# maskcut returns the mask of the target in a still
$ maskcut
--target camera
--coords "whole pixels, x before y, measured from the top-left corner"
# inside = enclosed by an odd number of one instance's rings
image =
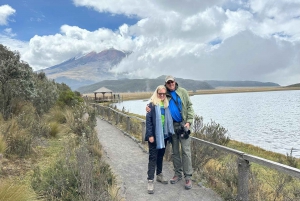
[[[190,134],[190,130],[185,126],[185,123],[181,122],[181,126],[182,132],[181,137],[185,139],[188,139]]]

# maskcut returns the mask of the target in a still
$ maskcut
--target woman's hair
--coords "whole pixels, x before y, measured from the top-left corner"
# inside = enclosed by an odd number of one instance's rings
[[[161,101],[162,100],[158,98],[158,91],[162,89],[166,89],[164,90],[167,91],[165,86],[163,85],[159,85],[154,92],[150,99],[150,103],[151,102],[155,105],[159,105]],[[169,101],[168,101],[167,97],[165,97],[164,102],[164,106],[166,109],[169,105]]]

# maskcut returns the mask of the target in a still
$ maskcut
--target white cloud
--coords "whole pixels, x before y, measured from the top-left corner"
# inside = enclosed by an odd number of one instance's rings
[[[19,46],[24,53],[22,58],[27,61],[36,69],[52,66],[81,53],[86,53],[93,50],[98,52],[111,47],[122,50],[129,50],[134,52],[112,71],[116,73],[127,72],[130,77],[153,77],[171,73],[175,76],[203,80],[213,79],[226,80],[252,80],[276,82],[282,85],[292,84],[298,82],[300,77],[300,61],[299,57],[300,35],[300,2],[296,0],[251,0],[247,1],[215,0],[198,1],[194,0],[174,0],[171,5],[168,0],[147,0],[143,1],[133,0],[121,1],[113,0],[109,1],[99,0],[73,0],[75,6],[87,6],[97,11],[113,14],[123,14],[129,16],[135,16],[140,19],[138,23],[131,26],[123,24],[116,32],[102,27],[92,32],[75,26],[63,25],[59,34],[45,36],[34,36],[27,46],[27,51],[23,51],[26,45]]]
[[[15,9],[14,9],[8,5],[1,5],[0,8],[0,25],[7,25],[9,20],[9,17],[12,15],[16,12]]]
[[[12,38],[16,36],[16,34],[12,32],[12,29],[11,28],[8,28],[4,29],[5,36],[6,35],[7,35]]]
[[[29,50],[23,56],[24,60],[32,61],[30,63],[36,70],[55,65],[63,61],[73,57],[78,54],[87,53],[91,51],[95,51],[99,52],[108,48],[114,47],[115,49],[126,50],[132,50],[133,43],[130,37],[124,36],[124,29],[122,33],[123,37],[119,32],[114,32],[108,29],[101,28],[93,32],[74,26],[64,25],[61,28],[61,33],[55,35],[43,36],[35,36],[30,40],[29,45]]]

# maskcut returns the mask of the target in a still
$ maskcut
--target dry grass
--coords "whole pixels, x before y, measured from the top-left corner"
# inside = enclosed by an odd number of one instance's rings
[[[30,201],[38,200],[36,195],[33,191],[32,189],[28,188],[28,186],[14,182],[11,180],[5,180],[0,183],[0,201],[25,201],[32,200]]]
[[[213,94],[230,93],[236,93],[251,92],[255,92],[274,91],[295,90],[300,90],[300,87],[227,87],[225,88],[219,88],[208,90],[198,90],[195,92],[189,91],[189,94],[192,95]],[[130,93],[119,93],[121,98],[124,100],[132,100],[149,99],[153,93],[154,92],[134,92]],[[93,98],[95,94],[91,93],[88,93],[90,94],[84,94],[84,96],[87,96]]]
[[[0,154],[3,154],[7,148],[7,144],[2,134],[0,134]],[[1,161],[1,157],[0,159]]]
[[[253,92],[258,92],[271,91],[275,91],[294,90],[300,90],[300,87],[234,87],[230,88],[228,87],[226,88],[218,88],[210,90],[198,90],[195,92],[190,92],[190,95],[195,95],[208,94],[212,94],[229,93],[234,93]]]

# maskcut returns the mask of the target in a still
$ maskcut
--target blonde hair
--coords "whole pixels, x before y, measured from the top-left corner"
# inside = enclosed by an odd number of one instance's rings
[[[167,90],[165,86],[163,85],[159,85],[154,92],[150,99],[150,102],[154,104],[155,105],[159,105],[161,101],[162,100],[158,98],[158,91],[162,89],[165,89],[166,93],[167,91]],[[165,97],[164,102],[164,108],[167,108],[169,106],[169,102],[167,98],[168,97]]]

